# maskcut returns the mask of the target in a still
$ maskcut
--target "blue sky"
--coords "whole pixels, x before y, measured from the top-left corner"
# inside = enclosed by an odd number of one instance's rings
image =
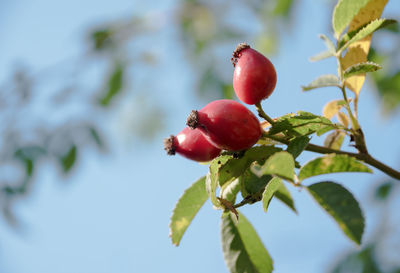
[[[185,234],[180,247],[173,247],[168,237],[168,221],[175,203],[183,191],[207,171],[207,167],[178,157],[167,157],[162,148],[162,137],[180,131],[190,110],[201,106],[187,91],[190,86],[190,76],[185,66],[178,62],[183,57],[178,53],[171,53],[177,62],[169,66],[164,65],[165,73],[158,75],[159,85],[173,86],[173,92],[157,92],[157,98],[172,105],[168,110],[173,110],[168,126],[153,143],[123,142],[129,132],[122,130],[120,124],[125,124],[118,113],[108,119],[107,128],[115,131],[112,144],[115,150],[106,157],[92,151],[86,155],[72,175],[60,183],[58,173],[54,168],[48,167],[37,175],[37,185],[31,197],[16,204],[16,212],[28,228],[17,233],[2,222],[0,230],[0,271],[8,273],[33,273],[172,272],[227,272],[223,259],[219,235],[219,211],[214,210],[208,201]],[[82,1],[19,0],[0,3],[0,33],[3,41],[0,45],[0,81],[4,80],[15,63],[21,60],[36,71],[69,58],[75,58],[85,50],[84,40],[87,29],[98,23],[134,13],[165,10],[174,6],[174,1],[155,1],[158,5],[136,1]],[[277,201],[273,201],[268,214],[264,214],[259,204],[247,207],[242,210],[252,222],[275,261],[275,272],[321,273],[346,251],[356,248],[341,232],[331,218],[315,205],[307,193],[291,189],[300,215],[294,214]],[[300,110],[321,113],[322,105],[340,95],[335,89],[329,89],[306,93],[300,92],[300,86],[325,73],[336,73],[336,64],[332,59],[317,63],[308,63],[308,57],[323,50],[324,46],[317,35],[329,31],[330,8],[327,1],[301,0],[291,33],[283,33],[280,52],[271,58],[278,73],[278,82],[275,92],[263,105],[268,114],[273,117]],[[400,166],[398,135],[400,131],[399,116],[383,120],[372,88],[366,87],[361,96],[359,114],[371,153],[393,167]],[[369,186],[386,177],[376,170],[374,176],[365,174],[337,175],[321,178],[340,182],[352,191],[362,206],[368,203]],[[367,211],[367,235],[373,231],[374,213]],[[160,52],[166,52],[170,46],[167,35],[160,40]],[[392,1],[387,11],[399,10],[398,4]],[[312,158],[313,153],[301,157],[303,162]],[[317,182],[320,178],[309,181]]]

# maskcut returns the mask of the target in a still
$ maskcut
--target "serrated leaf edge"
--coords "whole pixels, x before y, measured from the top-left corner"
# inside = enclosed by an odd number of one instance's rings
[[[361,74],[367,73],[368,72],[374,72],[378,70],[382,69],[382,66],[376,63],[369,61],[365,62],[363,62],[352,65],[347,68],[343,73],[345,79]],[[370,65],[377,69],[369,71],[364,72],[356,73],[354,73],[350,75],[348,75],[351,70],[357,67],[360,67],[365,65]]]

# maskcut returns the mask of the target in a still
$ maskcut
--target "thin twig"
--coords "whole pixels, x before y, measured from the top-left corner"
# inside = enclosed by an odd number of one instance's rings
[[[324,154],[332,154],[330,153],[342,154],[350,156],[360,160],[380,170],[391,177],[395,179],[400,181],[400,172],[390,167],[376,159],[369,154],[348,152],[346,151],[338,150],[334,149],[313,144],[308,144],[305,149],[305,150],[317,153]],[[290,141],[282,138],[272,136],[268,136],[268,138],[272,139],[281,143],[288,145]]]

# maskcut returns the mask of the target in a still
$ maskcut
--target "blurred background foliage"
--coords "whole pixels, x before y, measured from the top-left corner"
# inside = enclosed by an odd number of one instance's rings
[[[400,248],[400,239],[398,235],[398,218],[393,216],[396,212],[399,205],[398,195],[400,194],[400,188],[396,181],[389,180],[387,181],[381,181],[371,188],[370,194],[367,198],[369,205],[363,210],[375,210],[378,215],[377,223],[372,234],[369,238],[364,239],[363,248],[359,250],[350,250],[339,258],[339,259],[329,272],[332,273],[346,273],[350,272],[359,273],[399,273],[400,269],[398,266],[398,251]]]
[[[113,112],[124,101],[132,101],[131,109],[140,109],[140,115],[125,114],[131,116],[127,125],[140,141],[151,142],[168,122],[168,112],[164,105],[151,98],[157,92],[174,92],[163,86],[158,86],[153,74],[163,57],[155,50],[158,36],[171,29],[177,32],[174,50],[181,51],[193,77],[192,95],[205,102],[213,99],[234,97],[231,78],[232,70],[226,69],[227,52],[232,52],[237,42],[246,41],[266,55],[275,54],[279,49],[280,34],[293,28],[291,21],[301,1],[285,0],[273,0],[269,1],[253,0],[245,1],[181,0],[174,10],[164,13],[150,13],[98,24],[87,32],[87,50],[76,60],[67,60],[40,71],[33,71],[25,64],[19,64],[0,87],[1,143],[0,158],[1,162],[0,203],[4,218],[13,226],[18,226],[18,220],[13,213],[13,203],[31,194],[36,172],[44,166],[51,165],[59,169],[60,178],[72,172],[87,149],[95,149],[104,154],[113,149],[107,143],[112,134],[104,129],[108,114]],[[397,26],[375,34],[369,59],[389,68],[371,74],[369,80],[373,83],[384,114],[388,117],[400,108],[400,72],[398,64],[400,60],[399,30]],[[372,208],[378,201],[383,220],[376,233],[366,248],[348,255],[338,262],[331,273],[354,272],[400,272],[398,268],[379,269],[384,262],[379,250],[381,242],[388,242],[381,235],[386,227],[389,213],[388,207],[393,203],[395,189],[394,182],[381,184],[377,191],[375,201],[371,202]],[[378,43],[379,39],[391,40],[383,46]],[[327,33],[331,33],[329,17],[327,18]],[[333,7],[335,1],[327,1],[327,5]]]
[[[154,71],[161,57],[151,45],[156,45],[160,34],[172,28],[178,32],[175,50],[182,50],[194,76],[193,95],[205,101],[220,98],[233,98],[234,94],[231,79],[232,70],[226,70],[225,62],[221,60],[221,52],[232,52],[237,41],[251,41],[254,46],[264,53],[271,54],[277,50],[282,23],[288,27],[294,4],[291,0],[277,1],[265,1],[253,0],[245,2],[239,1],[181,0],[176,9],[164,14],[152,13],[101,23],[88,31],[86,42],[87,50],[76,60],[67,60],[40,71],[31,71],[26,65],[19,65],[5,82],[0,87],[0,98],[2,123],[1,132],[2,144],[1,157],[4,176],[0,185],[1,211],[10,224],[17,225],[18,221],[12,214],[12,204],[18,199],[28,195],[34,182],[35,172],[45,164],[57,165],[61,175],[68,175],[79,162],[79,157],[91,146],[101,151],[106,151],[107,138],[112,136],[104,130],[98,116],[113,112],[125,100],[133,101],[132,108],[140,109],[140,115],[135,115],[127,121],[132,130],[141,141],[151,142],[164,126],[168,114],[163,105],[151,99],[157,86],[154,81]],[[243,22],[244,14],[255,20]],[[61,79],[62,85],[53,84],[57,79]],[[93,69],[94,63],[98,64],[100,59],[102,65]],[[153,90],[149,92],[143,92],[139,89]],[[91,83],[87,82],[88,77],[92,78]],[[173,92],[171,89],[162,92]]]

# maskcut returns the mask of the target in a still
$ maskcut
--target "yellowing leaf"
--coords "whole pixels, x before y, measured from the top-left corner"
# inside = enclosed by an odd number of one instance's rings
[[[338,120],[343,126],[347,128],[349,124],[349,120],[348,116],[344,113],[342,112],[338,112],[337,115]]]
[[[345,104],[345,100],[334,100],[329,102],[324,106],[323,111],[323,116],[329,119],[333,119],[331,118],[336,115]]]
[[[351,22],[349,26],[348,32],[354,31],[363,25],[367,23],[380,17],[384,8],[388,1],[389,0],[371,0],[366,6],[361,9]],[[371,40],[371,35],[351,44],[348,48],[346,55],[341,59],[342,69],[344,70],[353,65],[359,63],[367,61],[367,56],[369,51]],[[365,80],[365,75],[357,75],[349,78],[345,82],[347,87],[358,95],[362,87]]]
[[[355,16],[356,16],[360,9],[366,5],[370,0],[339,0],[336,6],[335,6],[332,18],[332,24],[335,34],[335,38],[339,38],[342,31],[346,28],[353,18]]]
[[[326,137],[324,142],[324,146],[330,148],[337,150],[341,150],[340,149],[345,137],[345,133],[342,131],[338,131],[338,130],[331,133]]]

